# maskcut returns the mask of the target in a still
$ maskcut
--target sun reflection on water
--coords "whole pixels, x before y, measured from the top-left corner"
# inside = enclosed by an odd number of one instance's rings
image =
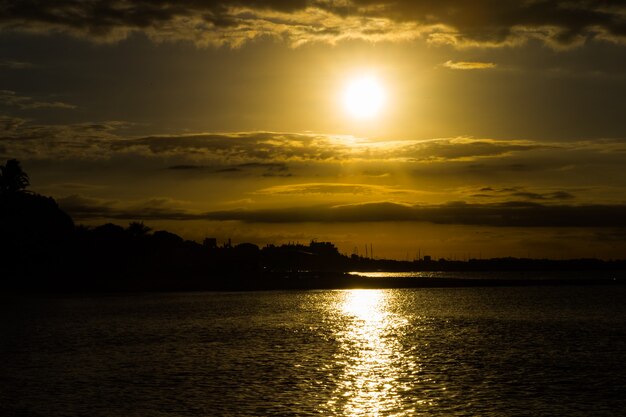
[[[342,310],[344,314],[366,322],[373,323],[379,323],[384,317],[384,309],[386,300],[382,290],[361,290],[357,289],[344,292],[344,297],[342,301]]]
[[[335,360],[343,365],[343,373],[339,376],[336,395],[329,405],[342,415],[357,416],[397,416],[412,415],[415,410],[406,408],[406,404],[402,400],[403,393],[411,389],[411,379],[407,376],[417,374],[419,365],[405,356],[399,337],[406,329],[408,322],[404,317],[392,311],[392,300],[389,291],[381,290],[350,290],[342,293],[337,306],[346,324],[336,335],[341,346]]]

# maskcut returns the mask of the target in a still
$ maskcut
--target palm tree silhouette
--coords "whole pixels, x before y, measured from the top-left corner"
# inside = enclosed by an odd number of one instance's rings
[[[0,195],[7,195],[19,192],[23,190],[30,185],[28,174],[23,171],[18,160],[14,159],[9,159],[5,165],[0,165]]]

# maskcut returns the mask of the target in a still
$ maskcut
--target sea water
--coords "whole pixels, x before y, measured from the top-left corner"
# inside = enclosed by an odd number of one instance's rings
[[[2,298],[0,357],[0,415],[5,416],[472,416],[618,416],[626,414],[626,286],[547,286],[543,287],[208,293],[145,294],[98,296],[26,296]]]

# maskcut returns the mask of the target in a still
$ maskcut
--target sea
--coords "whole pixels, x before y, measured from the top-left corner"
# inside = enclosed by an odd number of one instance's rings
[[[626,286],[570,285],[478,288],[440,288],[242,292],[210,292],[89,295],[17,295],[0,297],[0,416],[116,416],[626,416]]]

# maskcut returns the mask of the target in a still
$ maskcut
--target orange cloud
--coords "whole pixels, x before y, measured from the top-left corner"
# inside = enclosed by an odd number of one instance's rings
[[[459,70],[476,70],[491,69],[496,67],[496,63],[486,62],[459,61],[456,62],[449,60],[442,64],[442,66],[450,69]]]

